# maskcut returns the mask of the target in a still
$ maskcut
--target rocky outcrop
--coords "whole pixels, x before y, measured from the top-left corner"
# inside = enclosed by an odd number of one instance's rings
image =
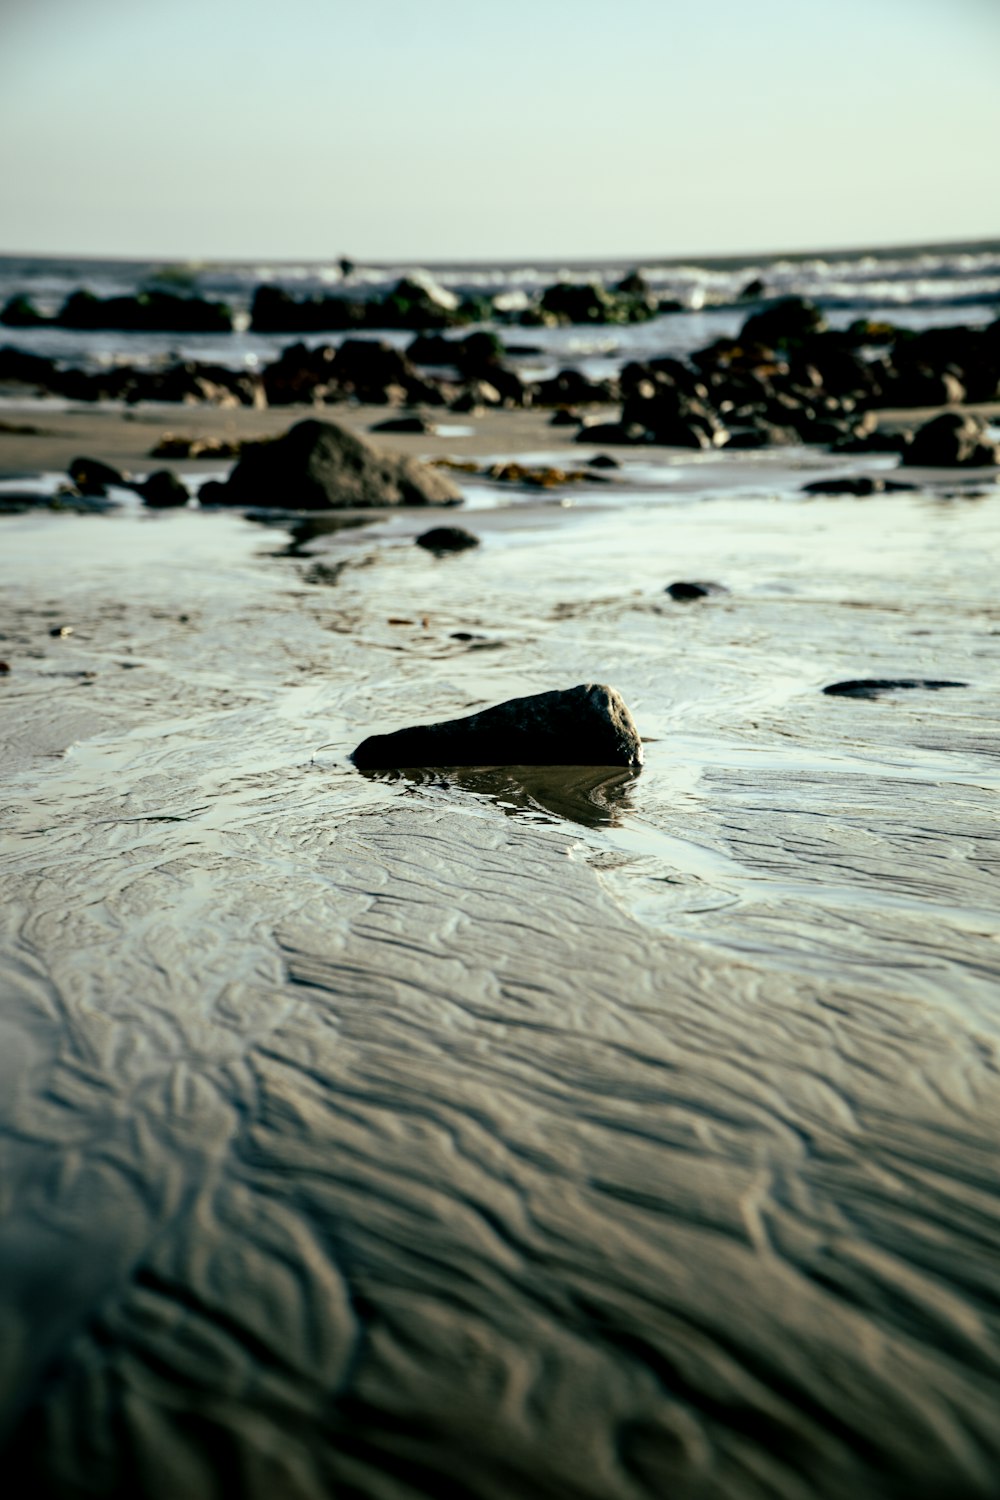
[[[246,444],[225,485],[212,489],[209,503],[308,510],[377,508],[400,505],[449,505],[461,502],[461,493],[444,472],[409,458],[398,458],[381,450],[336,424],[308,419],[295,425],[285,435],[270,441]]]
[[[403,729],[393,733],[369,737],[355,751],[351,759],[359,769],[385,769],[411,766],[530,765],[604,765],[639,766],[642,761],[642,743],[626,704],[614,689],[597,683],[510,700],[467,717]]]

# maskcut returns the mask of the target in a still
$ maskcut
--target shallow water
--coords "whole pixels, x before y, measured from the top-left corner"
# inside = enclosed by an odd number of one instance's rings
[[[798,496],[818,460],[787,455],[677,463],[665,477],[628,465],[615,483],[541,503],[485,487],[466,523],[483,539],[476,551],[436,560],[412,544],[427,516],[405,514],[311,538],[221,515],[22,516],[5,519],[4,823],[2,1180],[0,1373],[11,1462],[54,1495],[659,1498],[995,1496],[1000,1460],[998,949],[996,496],[923,492],[860,499]],[[347,755],[367,733],[585,679],[618,686],[648,743],[640,775],[518,769],[361,776]],[[967,688],[856,700],[822,695],[830,682],[867,677],[960,679]],[[729,592],[682,605],[663,590],[682,578],[714,579]]]

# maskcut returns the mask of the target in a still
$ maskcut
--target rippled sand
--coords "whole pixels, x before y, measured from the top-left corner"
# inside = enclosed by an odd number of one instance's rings
[[[804,500],[794,491],[823,461],[786,455],[628,468],[623,482],[572,493],[573,508],[474,486],[463,522],[484,539],[477,551],[438,561],[412,545],[421,515],[313,536],[219,515],[9,517],[3,521],[5,832],[0,1011],[0,1371],[8,1462],[25,1495],[496,1500],[841,1500],[959,1500],[1000,1494],[1000,1091],[998,1041],[997,493]],[[346,757],[367,733],[585,679],[615,684],[648,740],[641,775],[499,771],[361,776]],[[967,688],[858,701],[823,696],[823,685],[860,676],[961,679]],[[691,576],[722,582],[729,593],[676,605],[664,585]]]

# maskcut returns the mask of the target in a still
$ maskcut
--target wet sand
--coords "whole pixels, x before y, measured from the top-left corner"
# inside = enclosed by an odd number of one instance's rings
[[[995,709],[1000,656],[995,475],[865,499],[799,496],[801,482],[829,471],[881,472],[885,460],[623,452],[613,482],[539,495],[471,480],[463,523],[483,538],[476,552],[437,561],[412,545],[427,512],[378,516],[362,527],[290,529],[217,513],[4,517],[4,844],[0,1374],[8,1464],[28,1495],[581,1497],[585,1500],[995,1496],[1000,1485],[1000,1126]],[[614,683],[646,736],[646,767],[635,777],[496,771],[363,777],[347,756],[367,733],[585,679]],[[151,427],[284,430],[295,414],[189,411],[19,414],[61,438],[2,437],[4,469],[55,472],[80,451],[140,470]],[[446,452],[589,454],[530,412],[488,418]],[[823,685],[866,676],[953,679],[968,687],[858,701],[823,696]],[[686,606],[663,594],[673,578],[717,579],[729,592]],[[393,442],[425,455],[439,446],[421,436]]]

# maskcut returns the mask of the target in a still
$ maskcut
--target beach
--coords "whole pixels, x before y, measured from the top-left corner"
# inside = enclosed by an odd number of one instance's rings
[[[9,394],[0,415],[4,694],[3,1032],[0,1407],[8,1462],[25,1495],[320,1497],[593,1500],[990,1500],[998,1491],[1000,1057],[996,702],[1000,665],[997,469],[903,470],[896,453],[838,453],[803,444],[747,450],[587,444],[543,408],[429,413],[438,431],[377,435],[387,407],[84,403]],[[108,510],[57,491],[81,453],[142,477],[165,433],[240,444],[319,416],[420,461],[447,461],[463,505],[312,514],[198,508],[152,511],[122,490]],[[350,756],[365,736],[587,681],[617,687],[644,738],[643,768],[507,766],[359,772]],[[479,546],[436,558],[414,540],[442,521],[469,529]],[[806,483],[863,474],[912,486],[866,494],[804,492]],[[571,475],[542,488],[489,472],[509,459]],[[170,460],[193,494],[234,459]],[[919,427],[934,410],[880,411],[879,425]],[[672,598],[676,581],[702,583],[703,597]]]

